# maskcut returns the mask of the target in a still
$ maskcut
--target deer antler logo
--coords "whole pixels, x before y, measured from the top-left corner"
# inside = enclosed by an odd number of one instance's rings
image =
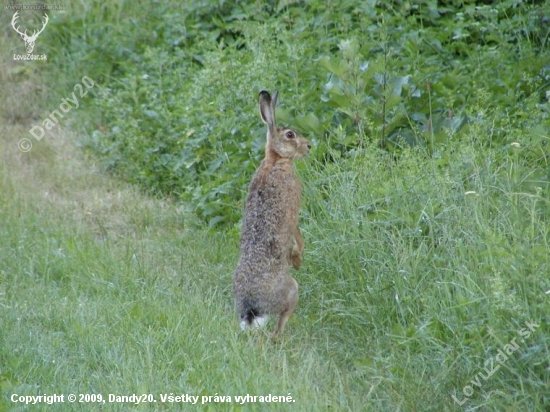
[[[16,28],[16,21],[18,17],[18,12],[17,10],[13,16],[11,24],[14,30],[19,34],[20,34],[25,42],[27,51],[28,54],[32,53],[35,45],[35,42],[38,36],[45,28],[47,24],[49,19],[47,14],[45,12],[45,20],[41,29],[38,31],[35,30],[31,36],[26,35],[26,29],[25,32],[21,32],[17,26]]]

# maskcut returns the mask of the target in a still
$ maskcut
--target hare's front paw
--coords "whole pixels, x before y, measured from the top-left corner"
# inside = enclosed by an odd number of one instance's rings
[[[302,256],[301,252],[298,248],[294,247],[292,251],[291,258],[292,264],[294,268],[294,269],[298,270],[300,267],[302,263]]]

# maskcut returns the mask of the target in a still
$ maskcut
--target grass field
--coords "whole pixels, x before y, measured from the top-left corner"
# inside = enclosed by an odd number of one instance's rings
[[[24,44],[13,33],[0,39],[0,99],[0,155],[0,411],[83,410],[262,410],[267,406],[275,410],[420,411],[548,411],[550,407],[550,277],[550,209],[547,117],[538,125],[526,127],[523,119],[539,119],[539,107],[524,100],[520,115],[498,102],[490,111],[485,103],[496,100],[484,89],[467,106],[467,113],[484,121],[470,122],[459,137],[440,146],[413,145],[394,152],[367,138],[344,153],[329,140],[354,136],[346,123],[331,125],[324,156],[318,155],[324,142],[318,135],[312,155],[297,166],[304,185],[301,227],[306,243],[304,266],[294,274],[300,286],[299,304],[280,341],[270,341],[267,331],[241,335],[234,311],[231,278],[238,259],[239,223],[216,226],[203,219],[208,208],[227,213],[229,223],[243,203],[207,204],[212,186],[198,197],[163,193],[171,169],[176,182],[187,182],[175,168],[148,169],[135,180],[125,174],[144,159],[130,157],[141,149],[138,142],[113,164],[114,148],[101,154],[91,142],[116,123],[98,108],[126,108],[127,101],[115,94],[116,72],[104,72],[109,55],[86,70],[69,54],[81,49],[84,63],[89,50],[75,39],[63,49],[63,22],[75,30],[81,25],[92,47],[102,29],[121,37],[124,12],[157,14],[152,5],[129,11],[126,3],[113,1],[110,9],[82,8],[75,21],[52,22],[52,31],[43,38],[64,52],[52,59],[54,67],[13,61],[10,56]],[[39,142],[27,131],[55,109],[85,74],[97,81],[91,94]],[[236,119],[246,123],[251,135],[263,140],[264,135],[253,96]],[[25,396],[64,394],[63,403],[24,405]],[[235,119],[219,121],[205,102],[208,127],[229,126]],[[280,94],[289,119],[295,91]],[[23,153],[17,145],[23,137],[33,142],[32,150]],[[233,164],[202,172],[231,175]],[[182,73],[162,77],[168,90]],[[213,101],[228,104],[228,92],[220,92]],[[0,15],[8,32],[11,11]],[[139,118],[117,116],[130,127]],[[239,85],[233,104],[246,96]],[[253,170],[259,157],[256,152],[247,165]],[[205,203],[197,214],[192,199]],[[140,404],[134,399],[115,398],[146,395]],[[225,57],[220,54],[220,70],[227,70]],[[203,71],[198,84],[212,75]],[[77,395],[76,402],[68,402],[69,393]],[[526,39],[523,51],[535,45]],[[549,89],[546,81],[536,95]],[[250,179],[248,168],[239,179]],[[279,396],[278,403],[262,397]],[[231,188],[243,196],[241,186]]]

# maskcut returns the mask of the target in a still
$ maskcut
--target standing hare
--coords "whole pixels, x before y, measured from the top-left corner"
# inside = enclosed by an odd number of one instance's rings
[[[298,227],[298,217],[301,193],[301,184],[294,171],[293,160],[307,155],[311,147],[310,142],[294,131],[285,127],[277,127],[275,119],[275,108],[278,94],[276,90],[272,98],[266,90],[259,93],[259,105],[261,118],[267,126],[267,140],[265,158],[255,173],[249,187],[242,228],[240,248],[240,259],[234,275],[234,290],[236,306],[242,328],[264,326],[270,314],[279,317],[273,337],[283,332],[286,323],[296,307],[298,298],[298,284],[290,274],[290,263],[297,270],[301,265],[304,242]]]

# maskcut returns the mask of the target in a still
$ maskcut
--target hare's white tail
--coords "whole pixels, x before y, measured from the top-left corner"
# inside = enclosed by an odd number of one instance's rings
[[[248,328],[252,329],[256,329],[263,328],[267,323],[269,319],[268,315],[259,316],[255,316],[251,310],[245,317],[241,319],[240,325],[241,331],[245,331]]]

